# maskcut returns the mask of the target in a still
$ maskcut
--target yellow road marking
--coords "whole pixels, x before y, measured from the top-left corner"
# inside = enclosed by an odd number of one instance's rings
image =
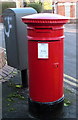
[[[75,81],[75,82],[78,81],[78,79],[76,79],[68,75],[64,74],[64,77],[66,77]]]
[[[71,85],[76,86],[74,87],[78,87],[78,84],[72,82],[66,79],[64,79],[64,81]]]

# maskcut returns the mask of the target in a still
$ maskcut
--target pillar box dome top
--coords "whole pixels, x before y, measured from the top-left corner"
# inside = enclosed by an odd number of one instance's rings
[[[65,17],[57,14],[47,13],[38,13],[40,14],[35,14],[22,17],[22,21],[27,24],[28,24],[32,23],[30,24],[34,23],[37,24],[35,23],[39,24],[37,23],[41,24],[39,23],[45,24],[49,23],[49,24],[53,23],[52,24],[56,23],[54,24],[59,23],[65,24],[68,20],[69,19]]]

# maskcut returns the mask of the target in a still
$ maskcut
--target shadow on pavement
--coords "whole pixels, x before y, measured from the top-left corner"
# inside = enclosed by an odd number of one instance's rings
[[[28,110],[29,109],[28,106],[28,89],[24,88],[25,89],[21,88],[17,88],[16,85],[17,84],[21,83],[20,77],[20,73],[19,73],[14,77],[12,78],[7,82],[2,83],[2,95],[3,93],[2,102],[2,117],[3,119],[10,118],[15,118],[13,119],[18,118],[18,119],[20,118],[24,119],[25,117],[25,120],[27,119],[28,120],[29,118],[34,119],[29,113]],[[60,115],[58,116],[60,117],[57,117],[57,113],[54,113],[55,117],[55,118],[59,118],[63,120],[63,118],[68,118],[68,120],[72,118],[75,120],[76,116],[76,95],[72,92],[66,89],[65,90],[65,99],[67,99],[72,103],[68,106],[64,106],[62,111]],[[40,117],[37,116],[38,119],[41,120],[50,120],[50,119],[52,120],[53,116],[52,117],[52,112],[48,112],[50,113],[41,113],[43,114],[38,116]]]

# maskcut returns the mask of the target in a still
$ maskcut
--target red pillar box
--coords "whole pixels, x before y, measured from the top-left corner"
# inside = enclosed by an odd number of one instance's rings
[[[57,15],[58,14],[46,13],[39,13],[41,14],[36,14],[23,17],[22,16],[22,21],[29,26],[27,27],[28,31],[28,54],[29,72],[29,109],[31,113],[33,113],[37,112],[42,113],[42,110],[47,110],[51,105],[54,110],[54,106],[57,106],[63,103],[64,99],[63,82],[64,56],[64,52],[63,48],[64,44],[64,29],[63,25],[69,20],[63,16]]]

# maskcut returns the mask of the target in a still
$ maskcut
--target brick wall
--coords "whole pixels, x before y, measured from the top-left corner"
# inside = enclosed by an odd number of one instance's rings
[[[76,13],[75,9],[75,5],[71,5],[70,9],[71,13],[70,11],[70,17],[75,17],[75,11]]]
[[[59,14],[65,16],[67,14],[64,12],[68,11],[64,9],[66,9],[65,5],[66,7],[66,3],[62,2],[64,3],[60,2],[62,3],[58,3],[57,6],[57,14]],[[69,17],[75,18],[76,16],[75,17],[76,12],[75,8],[76,10],[75,6],[76,8],[75,3],[69,3],[70,11],[70,13]],[[67,9],[68,9],[68,8],[67,7]],[[68,17],[68,16],[67,15],[67,17]]]
[[[6,63],[4,50],[3,48],[0,48],[0,69],[4,68],[3,67]]]
[[[65,14],[65,6],[64,5],[62,6],[57,6],[57,13],[64,16]]]

